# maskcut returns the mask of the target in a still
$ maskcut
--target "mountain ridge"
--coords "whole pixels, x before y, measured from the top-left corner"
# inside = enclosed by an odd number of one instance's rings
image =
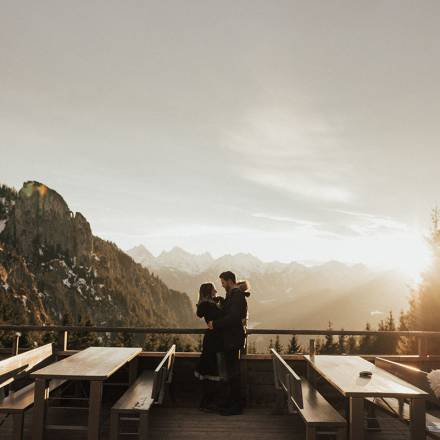
[[[0,235],[0,322],[19,324],[37,324],[41,325],[60,324],[69,316],[72,322],[92,322],[98,325],[127,326],[158,326],[193,327],[197,324],[190,299],[186,294],[170,288],[156,275],[136,262],[113,243],[93,235],[90,225],[81,213],[72,213],[61,195],[40,182],[27,181],[18,193],[4,186],[0,187],[0,219],[6,224]]]
[[[225,270],[233,270],[238,277],[248,279],[252,287],[252,294],[249,299],[250,323],[252,327],[300,328],[327,328],[330,319],[337,328],[361,328],[368,322],[374,326],[378,324],[390,310],[397,314],[408,306],[408,297],[410,293],[409,280],[396,271],[389,270],[375,271],[360,263],[350,264],[332,260],[319,264],[309,266],[293,261],[289,263],[273,262],[265,263],[250,254],[237,254],[219,257],[204,271],[192,271],[182,270],[180,266],[163,265],[155,259],[149,268],[172,287],[188,293],[194,303],[197,302],[198,288],[202,283],[210,281],[218,284],[218,275]],[[127,254],[134,254],[129,249]]]

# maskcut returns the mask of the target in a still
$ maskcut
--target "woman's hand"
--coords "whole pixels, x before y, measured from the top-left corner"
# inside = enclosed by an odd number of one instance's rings
[[[213,321],[210,321],[207,323],[208,329],[212,330],[214,329],[213,325]]]

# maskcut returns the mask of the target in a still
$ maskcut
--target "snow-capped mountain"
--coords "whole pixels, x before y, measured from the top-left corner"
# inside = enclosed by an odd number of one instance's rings
[[[299,263],[264,262],[250,254],[241,253],[234,255],[227,255],[214,259],[209,254],[193,255],[179,248],[163,253],[158,257],[146,264],[152,254],[146,250],[144,257],[138,246],[126,252],[154,272],[172,288],[188,293],[191,299],[197,303],[199,284],[210,281],[215,283],[220,291],[218,276],[222,271],[233,270],[239,278],[249,279],[252,289],[252,294],[249,300],[251,324],[264,327],[271,326],[289,328],[301,326],[305,328],[310,327],[311,323],[317,328],[326,328],[330,319],[336,327],[355,328],[363,328],[367,321],[374,326],[391,310],[396,314],[407,307],[410,289],[408,279],[396,271],[374,271],[362,264],[349,265],[335,260],[313,265],[307,265]]]
[[[214,261],[213,257],[207,252],[202,254],[196,255],[190,253],[178,247],[175,247],[169,251],[163,251],[152,263],[152,267],[163,267],[172,268],[189,273],[200,273],[209,268]],[[136,259],[132,254],[130,250],[128,253],[136,260]]]

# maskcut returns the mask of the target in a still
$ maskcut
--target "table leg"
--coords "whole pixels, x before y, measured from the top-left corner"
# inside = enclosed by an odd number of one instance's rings
[[[49,393],[48,381],[43,378],[36,378],[35,382],[34,395],[34,404],[32,422],[32,440],[44,440],[44,434],[46,415],[46,405]]]
[[[100,430],[100,416],[102,400],[103,381],[91,381],[90,384],[89,410],[88,419],[88,440],[99,440]]]
[[[426,419],[425,398],[413,398],[410,402],[410,436],[411,440],[421,440],[426,438]]]
[[[316,388],[317,384],[317,374],[314,369],[310,364],[311,363],[307,363],[306,370],[306,377],[309,382]]]
[[[129,366],[129,385],[132,385],[136,379],[137,378],[138,370],[138,359],[137,357],[130,361]]]
[[[350,415],[349,420],[349,440],[364,440],[364,399],[359,397],[349,397],[349,411]]]

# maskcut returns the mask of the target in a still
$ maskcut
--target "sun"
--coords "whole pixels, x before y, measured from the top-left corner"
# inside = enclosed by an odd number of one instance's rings
[[[403,236],[395,243],[394,250],[389,253],[390,262],[394,263],[395,267],[417,284],[422,280],[422,275],[429,267],[432,261],[432,256],[430,252],[429,247],[424,237],[420,234],[409,234],[407,237]]]

